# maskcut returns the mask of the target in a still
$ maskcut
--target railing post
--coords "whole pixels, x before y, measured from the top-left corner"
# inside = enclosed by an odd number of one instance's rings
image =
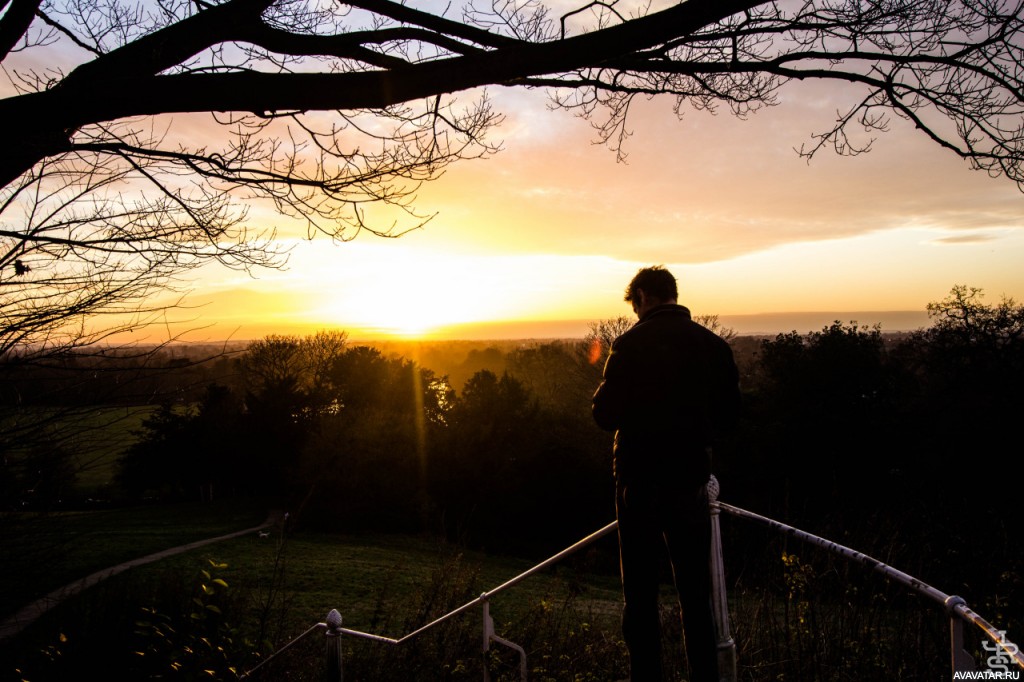
[[[487,593],[485,592],[480,595],[480,599],[482,606],[483,637],[482,648],[482,656],[483,678],[484,682],[490,682],[488,662],[488,654],[492,638],[494,634],[493,623],[489,610],[489,601]]]
[[[512,649],[519,653],[520,671],[520,682],[527,682],[527,654],[521,646],[499,636],[495,633],[493,620],[490,615],[489,604],[489,593],[485,592],[478,598],[482,605],[483,635],[482,657],[484,682],[489,682],[490,678],[488,664],[488,653],[492,641]]]
[[[716,626],[719,676],[720,682],[735,682],[737,678],[737,668],[736,645],[731,635],[730,629],[721,540],[720,519],[720,509],[717,502],[721,486],[712,474],[707,485],[707,493],[710,507],[711,543],[710,567],[712,580],[712,603]]]
[[[342,640],[341,636],[342,618],[340,614],[336,609],[332,609],[326,619],[326,661],[324,677],[324,682],[343,682],[342,650]]]
[[[945,606],[950,618],[951,667],[954,674],[959,671],[968,672],[977,670],[974,658],[965,650],[963,631],[963,621],[956,612],[956,606],[966,604],[964,599],[955,595],[951,595],[945,601]]]

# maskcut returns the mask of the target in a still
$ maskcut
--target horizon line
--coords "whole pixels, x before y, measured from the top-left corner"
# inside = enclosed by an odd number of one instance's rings
[[[351,342],[400,342],[534,340],[583,339],[591,324],[611,317],[498,320],[442,325],[414,334],[373,326],[326,324],[321,325],[305,323],[271,324],[256,322],[236,327],[229,337],[198,339],[179,339],[180,343],[244,343],[260,339],[272,334],[303,336],[326,330],[344,331]],[[817,332],[837,322],[865,327],[879,326],[883,333],[908,333],[931,326],[927,310],[889,310],[885,311],[803,311],[731,314],[717,314],[720,324],[742,336],[769,336],[793,332],[804,333]],[[213,331],[209,326],[204,329],[208,332]]]

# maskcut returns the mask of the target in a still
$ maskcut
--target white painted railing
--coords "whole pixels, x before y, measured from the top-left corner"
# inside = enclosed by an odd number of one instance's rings
[[[965,622],[973,625],[990,641],[983,643],[983,648],[992,654],[986,661],[990,670],[1009,673],[1012,666],[1024,672],[1024,656],[1017,645],[1007,639],[1005,631],[999,630],[967,606],[962,597],[949,595],[906,573],[862,553],[829,540],[814,535],[767,517],[724,503],[719,502],[714,505],[721,511],[737,517],[755,521],[766,525],[779,532],[820,547],[831,553],[860,564],[883,575],[888,579],[906,586],[916,593],[930,599],[946,609],[950,618],[951,669],[955,679],[972,679],[972,675],[963,675],[976,671],[976,661],[964,650],[963,627]],[[980,677],[977,679],[997,679],[994,677]]]
[[[490,599],[538,572],[543,570],[617,529],[617,522],[612,522],[567,548],[476,598],[406,635],[397,639],[342,627],[342,618],[337,610],[332,610],[328,615],[325,623],[318,623],[287,644],[247,673],[242,678],[251,677],[276,657],[309,635],[319,630],[324,630],[328,640],[328,672],[324,679],[342,681],[341,636],[348,635],[392,645],[401,645],[451,618],[477,606],[481,607],[483,616],[483,653],[489,651],[492,642],[514,649],[519,653],[521,678],[526,681],[526,653],[521,647],[496,635],[489,611]],[[490,680],[486,664],[484,668],[484,682]]]
[[[722,513],[764,524],[777,531],[822,548],[831,553],[865,566],[936,602],[946,610],[950,619],[951,670],[953,679],[1022,679],[1024,668],[1024,656],[1016,645],[1007,639],[1005,631],[999,630],[967,606],[963,598],[948,595],[916,578],[862,553],[764,516],[718,501],[719,487],[713,475],[707,487],[711,505],[712,549],[710,560],[713,584],[712,600],[717,628],[720,682],[736,682],[738,675],[735,643],[730,633],[721,545],[720,517]],[[511,648],[519,654],[521,680],[527,680],[527,656],[522,647],[497,635],[489,611],[491,598],[616,530],[618,522],[612,522],[535,566],[429,623],[397,639],[342,627],[342,618],[338,610],[331,610],[324,623],[317,623],[248,672],[241,679],[252,677],[275,658],[313,632],[324,631],[327,643],[327,658],[325,680],[342,682],[343,678],[341,637],[347,635],[393,645],[401,645],[453,617],[475,607],[482,608],[483,634],[482,650],[485,655],[493,643]],[[979,672],[972,656],[964,650],[963,623],[974,625],[988,641],[982,647],[991,654],[987,659],[988,670]],[[486,661],[483,668],[483,682],[490,682]]]

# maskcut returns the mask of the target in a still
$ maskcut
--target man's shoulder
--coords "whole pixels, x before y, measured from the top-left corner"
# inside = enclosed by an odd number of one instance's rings
[[[732,351],[730,345],[717,334],[692,319],[690,312],[685,306],[672,305],[656,310],[618,337],[612,346],[620,349],[644,345],[656,341],[663,341],[670,338],[697,343],[704,347],[715,346]]]
[[[628,340],[642,338],[652,335],[660,335],[671,329],[689,329],[693,326],[701,327],[693,322],[689,310],[683,306],[674,304],[661,306],[653,310],[620,337]]]

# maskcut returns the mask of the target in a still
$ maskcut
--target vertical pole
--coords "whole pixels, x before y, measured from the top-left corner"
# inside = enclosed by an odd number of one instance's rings
[[[736,644],[731,635],[730,629],[721,540],[720,519],[720,509],[717,504],[720,486],[716,478],[712,475],[707,485],[707,491],[710,509],[711,535],[711,547],[710,566],[712,581],[712,605],[716,624],[719,676],[720,682],[735,682],[737,678]]]
[[[967,603],[960,596],[952,595],[945,600],[945,606],[949,614],[950,620],[951,665],[954,676],[957,671],[967,672],[976,670],[975,659],[965,650],[963,630],[963,621],[956,612],[956,607]]]
[[[326,620],[327,629],[326,634],[326,662],[324,676],[324,682],[342,682],[343,678],[341,628],[342,624],[342,617],[336,609],[332,609]]]
[[[482,656],[483,682],[490,682],[488,662],[488,654],[493,633],[493,621],[490,616],[488,595],[485,591],[480,597],[482,605],[483,636],[482,647]]]

